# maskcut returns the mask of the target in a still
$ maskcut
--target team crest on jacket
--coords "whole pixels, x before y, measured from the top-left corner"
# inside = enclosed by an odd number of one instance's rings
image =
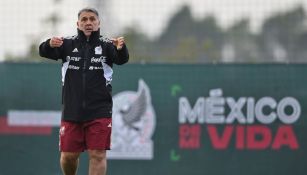
[[[96,48],[95,46],[95,53],[96,55],[101,54],[102,54],[102,47],[101,46],[97,46]]]
[[[153,145],[152,136],[154,132],[155,126],[155,113],[152,105],[151,100],[150,90],[144,81],[140,78],[137,92],[131,91],[124,91],[117,94],[113,97],[114,106],[113,107],[113,114],[111,151],[108,152],[108,158],[115,159],[148,159],[148,160],[153,158]]]

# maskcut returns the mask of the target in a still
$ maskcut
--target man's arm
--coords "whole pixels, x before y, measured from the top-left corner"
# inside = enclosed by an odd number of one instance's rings
[[[62,54],[63,46],[63,38],[59,37],[53,37],[41,43],[39,47],[39,53],[41,57],[44,57],[50,59],[57,60],[62,57],[61,52]]]

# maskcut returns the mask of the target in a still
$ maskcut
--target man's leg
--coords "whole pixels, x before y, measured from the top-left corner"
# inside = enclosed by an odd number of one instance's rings
[[[63,174],[66,175],[76,175],[77,170],[79,162],[79,157],[80,153],[76,152],[61,152],[60,164],[62,169]]]
[[[106,154],[106,150],[110,150],[111,136],[111,127],[112,119],[110,118],[100,118],[94,120],[87,123],[86,122],[85,133],[86,145],[89,157],[89,175],[105,175],[106,173],[107,165]]]
[[[106,150],[88,150],[89,158],[89,175],[105,175],[106,173],[107,164],[106,155]]]

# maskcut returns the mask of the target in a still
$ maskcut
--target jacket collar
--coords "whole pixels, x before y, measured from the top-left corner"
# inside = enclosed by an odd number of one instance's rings
[[[96,30],[98,31],[93,31],[89,38],[89,42],[91,43],[99,40],[100,34],[100,29]],[[78,29],[77,30],[78,34],[78,38],[83,42],[87,41],[86,36],[85,37],[84,32]]]

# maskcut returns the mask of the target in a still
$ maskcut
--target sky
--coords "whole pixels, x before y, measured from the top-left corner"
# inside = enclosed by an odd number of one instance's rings
[[[102,16],[102,29],[116,31],[116,33],[110,32],[107,34],[120,35],[126,26],[135,26],[151,38],[157,37],[164,29],[171,16],[175,14],[184,4],[188,4],[191,8],[193,16],[197,19],[201,19],[209,15],[214,15],[220,25],[225,28],[231,26],[234,22],[247,16],[251,21],[251,28],[256,31],[259,30],[264,19],[275,13],[287,11],[301,5],[307,10],[307,0],[109,0],[109,7]],[[34,40],[40,42],[53,35],[62,36],[74,35],[76,31],[77,14],[79,9],[88,5],[92,0],[62,0],[56,7],[53,0],[0,0],[0,18],[1,22],[0,41],[0,61],[3,60],[5,54],[9,54],[17,56],[25,54],[30,42]],[[61,18],[61,22],[56,32],[45,22],[47,17],[55,11]]]

